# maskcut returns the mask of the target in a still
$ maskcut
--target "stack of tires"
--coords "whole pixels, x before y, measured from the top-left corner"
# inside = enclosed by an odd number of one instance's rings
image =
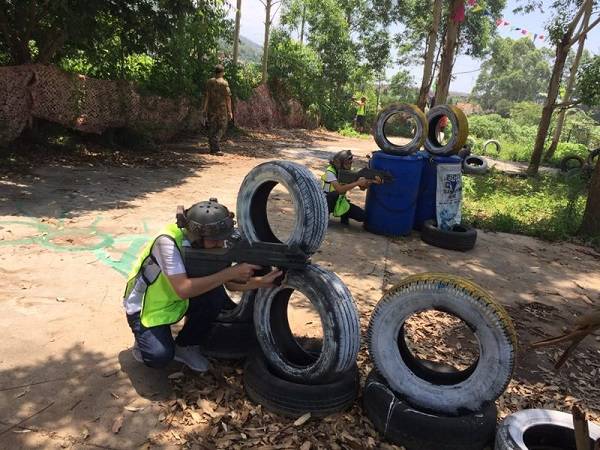
[[[394,207],[385,204],[380,198],[386,199],[386,191],[391,189],[386,186],[372,186],[367,197],[366,212],[367,220],[365,226],[369,231],[382,234],[394,234],[387,232],[393,226],[389,223],[405,223],[408,219],[408,226],[403,226],[400,234],[409,234],[413,228],[421,231],[422,240],[431,245],[452,250],[467,251],[474,247],[477,236],[476,230],[463,223],[456,224],[451,229],[442,229],[437,225],[436,200],[438,177],[438,166],[455,165],[459,174],[464,164],[463,158],[469,156],[464,153],[459,156],[459,152],[464,148],[468,138],[468,122],[466,116],[459,108],[449,105],[439,105],[432,108],[425,115],[416,105],[394,104],[380,112],[374,126],[374,135],[376,143],[384,154],[404,158],[417,158],[422,161],[416,186],[407,185],[407,180],[414,179],[401,172],[397,178],[402,185],[395,190],[399,199],[408,194],[409,200],[396,201]],[[415,124],[413,128],[414,135],[411,141],[403,145],[394,144],[386,135],[386,124],[395,114],[402,114],[411,118]],[[442,121],[448,121],[450,136],[441,143],[439,138]],[[386,225],[373,226],[374,209],[378,214],[380,209],[384,209],[387,217],[380,221]],[[379,162],[375,152],[371,165],[376,169],[388,169]],[[384,205],[376,210],[374,205]],[[390,217],[390,211],[395,213],[395,217]],[[387,162],[388,167],[393,163]],[[456,190],[462,189],[457,185]]]
[[[408,277],[386,293],[376,307],[370,321],[368,338],[369,352],[375,368],[368,376],[363,394],[363,405],[366,414],[384,438],[409,450],[482,450],[494,442],[497,414],[495,401],[504,391],[512,376],[517,345],[515,329],[505,310],[480,287],[465,279],[448,275],[426,273]],[[410,315],[427,310],[438,310],[454,316],[466,323],[478,341],[479,357],[469,368],[460,371],[449,365],[418,358],[410,350],[405,338],[405,324]]]
[[[350,292],[337,275],[316,265],[310,265],[300,270],[288,270],[280,286],[247,293],[239,304],[221,313],[218,321],[239,332],[238,337],[247,341],[237,343],[230,353],[239,356],[248,355],[244,371],[244,386],[249,398],[272,412],[286,416],[297,417],[308,412],[315,416],[323,416],[345,409],[353,403],[358,393],[358,373],[356,361],[360,343],[360,330],[357,310]],[[296,211],[294,227],[286,243],[298,246],[309,255],[317,252],[325,236],[328,218],[327,206],[318,181],[306,167],[287,161],[271,161],[257,166],[247,174],[239,190],[237,204],[237,217],[241,234],[251,242],[280,242],[273,232],[267,218],[267,202],[270,193],[277,184],[283,184],[293,199]],[[289,300],[294,290],[302,293],[319,313],[323,332],[322,342],[314,349],[301,345],[291,331],[287,313]],[[249,324],[252,329],[252,336],[245,335]],[[252,342],[259,343],[251,352]]]

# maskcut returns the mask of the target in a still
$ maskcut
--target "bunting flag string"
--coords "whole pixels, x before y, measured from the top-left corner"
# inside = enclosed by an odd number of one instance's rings
[[[505,27],[509,27],[510,32],[516,31],[525,37],[531,37],[534,42],[537,40],[544,41],[545,39],[544,34],[530,32],[530,31],[524,28],[515,26],[503,18],[496,18],[495,23],[497,28]],[[476,0],[466,0],[466,5],[462,8],[457,9],[455,12],[454,19],[460,19],[464,20],[465,13],[475,13],[482,12],[485,16],[494,17],[490,12],[484,10],[483,6]]]

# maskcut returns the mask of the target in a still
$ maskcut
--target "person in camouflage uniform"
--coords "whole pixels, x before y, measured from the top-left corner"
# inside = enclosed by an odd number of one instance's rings
[[[210,154],[223,155],[220,151],[220,140],[225,133],[228,125],[228,121],[233,119],[231,99],[231,92],[228,83],[224,78],[224,68],[221,64],[215,65],[215,76],[207,81],[204,98],[203,113],[208,122],[208,131]]]

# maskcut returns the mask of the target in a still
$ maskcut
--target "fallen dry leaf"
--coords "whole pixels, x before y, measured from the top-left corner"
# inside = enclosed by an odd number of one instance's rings
[[[171,380],[183,378],[184,377],[184,373],[182,372],[175,372],[169,375],[168,374],[168,379],[173,379]]]
[[[81,434],[82,439],[84,440],[88,438],[90,434],[89,430],[85,427],[84,427]]]
[[[124,409],[131,412],[137,412],[144,409],[145,408],[130,406],[125,406]]]
[[[310,441],[306,441],[301,445],[300,450],[310,450],[311,446],[311,442]]]
[[[123,424],[124,419],[123,415],[119,416],[114,420],[112,427],[112,432],[116,434],[119,433],[120,430]]]
[[[307,422],[311,417],[311,414],[312,413],[308,412],[297,419],[293,424],[295,426],[301,426]]]

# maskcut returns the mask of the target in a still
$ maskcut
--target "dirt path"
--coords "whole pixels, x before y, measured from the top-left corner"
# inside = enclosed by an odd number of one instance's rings
[[[144,242],[175,216],[175,206],[213,197],[234,209],[238,187],[246,173],[254,166],[269,159],[290,159],[306,164],[318,175],[333,152],[351,147],[361,163],[374,146],[363,139],[344,139],[333,133],[283,132],[243,136],[225,144],[226,157],[208,157],[204,140],[171,145],[141,165],[106,167],[93,160],[84,164],[67,161],[42,164],[27,174],[5,175],[0,180],[0,302],[3,312],[0,319],[0,448],[131,448],[154,442],[177,445],[186,442],[229,442],[230,446],[289,443],[289,448],[298,448],[304,441],[321,442],[324,448],[364,448],[379,445],[379,439],[356,405],[350,412],[298,428],[253,406],[241,393],[241,365],[216,362],[210,376],[168,379],[182,367],[174,363],[166,372],[147,369],[134,361],[129,350],[133,340],[120,305],[126,274],[134,256]],[[522,236],[480,232],[476,248],[465,255],[424,245],[416,234],[402,239],[390,239],[332,223],[323,246],[312,260],[336,272],[347,283],[357,303],[364,334],[372,310],[384,291],[408,274],[429,271],[447,272],[468,277],[490,291],[508,310],[516,324],[522,348],[514,381],[498,403],[502,414],[524,407],[547,406],[565,409],[578,399],[600,418],[600,338],[590,338],[560,374],[550,371],[557,350],[528,351],[527,342],[556,332],[600,300],[600,256],[590,249],[570,244],[553,244]],[[290,207],[283,192],[269,212],[285,232],[285,219]],[[190,411],[190,402],[207,397],[217,412],[196,420]],[[294,326],[311,334],[310,312],[296,316]],[[358,360],[363,377],[371,366],[364,347]],[[118,434],[112,431],[117,418],[124,418]],[[364,203],[364,193],[351,193],[355,201]],[[229,436],[234,428],[239,437]]]

